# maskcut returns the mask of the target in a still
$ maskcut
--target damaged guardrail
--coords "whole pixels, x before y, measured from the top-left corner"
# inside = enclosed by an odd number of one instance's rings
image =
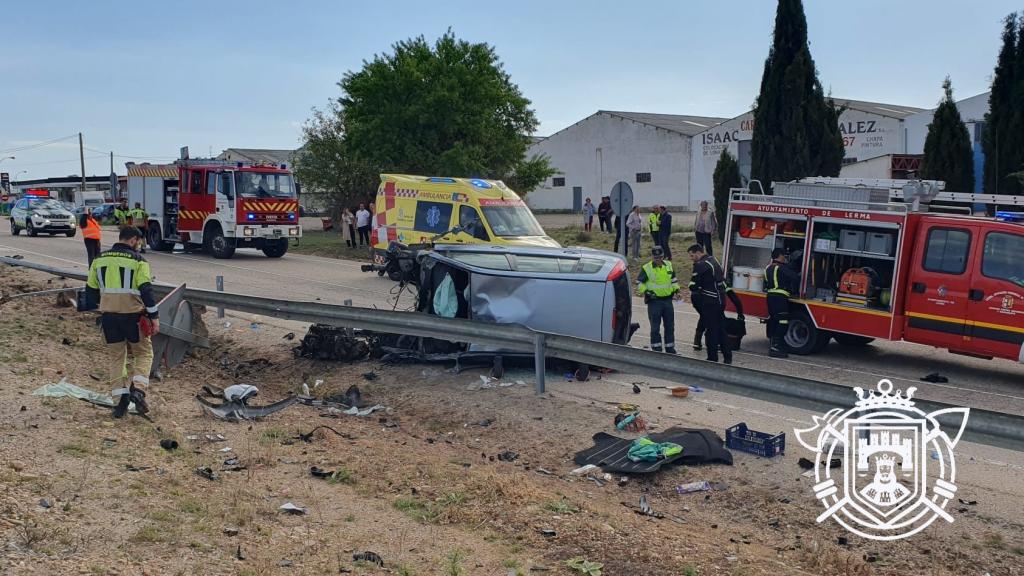
[[[706,388],[801,408],[821,411],[853,407],[856,397],[847,386],[757,370],[585,339],[535,331],[520,325],[495,324],[463,319],[449,319],[420,313],[372,309],[313,302],[292,301],[185,287],[183,297],[191,303],[284,319],[493,346],[509,351],[534,355],[538,394],[545,391],[545,359],[549,357],[647,375],[667,380],[698,381]],[[972,408],[965,431],[965,439],[986,444],[1024,451],[1024,416]],[[84,280],[86,274],[0,256],[0,262],[34,269],[65,277]],[[915,399],[915,404],[926,412],[955,407],[944,403]],[[175,289],[173,285],[155,284],[153,289],[162,297]],[[939,423],[955,426],[959,424],[940,415]]]

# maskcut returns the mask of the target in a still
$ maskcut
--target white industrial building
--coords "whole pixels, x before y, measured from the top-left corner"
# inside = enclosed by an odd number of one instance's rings
[[[984,153],[982,147],[982,140],[985,124],[985,116],[989,110],[989,102],[990,92],[985,92],[956,102],[957,108],[970,136],[973,153],[975,182],[973,190],[962,192],[970,192],[981,193],[983,188]],[[934,116],[934,109],[924,111],[909,117],[905,121],[908,135],[907,140],[907,153],[912,154],[923,154],[925,142],[929,126]]]
[[[852,100],[835,99],[835,103],[844,109],[839,118],[839,127],[844,143],[844,164],[858,164],[863,161],[889,155],[903,155],[907,153],[907,134],[906,119],[923,112],[920,108]],[[754,115],[751,111],[717,125],[695,136],[691,154],[691,209],[702,200],[712,201],[713,189],[713,172],[723,149],[727,149],[739,163],[741,175],[745,180],[750,178],[752,160],[751,147],[754,124]],[[870,166],[876,168],[877,161]]]
[[[642,206],[665,205],[678,208],[694,205],[690,189],[690,162],[693,137],[721,122],[724,118],[611,111],[602,110],[532,145],[527,155],[547,154],[557,173],[528,195],[527,202],[534,210],[580,210],[585,198],[590,197],[595,205],[620,181],[626,182],[632,187],[635,203]]]

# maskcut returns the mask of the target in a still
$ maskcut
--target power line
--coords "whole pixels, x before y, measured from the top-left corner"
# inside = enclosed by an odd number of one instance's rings
[[[34,166],[54,164],[68,163],[73,162],[78,162],[81,160],[78,158],[72,158],[74,159],[48,161],[29,163],[20,163],[13,165],[18,167],[27,166]],[[106,157],[106,155],[97,155],[95,156],[89,156],[85,157],[86,160],[102,158]]]
[[[114,155],[116,158],[133,159],[156,159],[160,160],[165,159],[172,159],[176,157],[172,156],[153,156],[141,155],[119,154],[115,153]],[[90,151],[109,154],[110,152],[86,146],[84,148]]]
[[[77,137],[77,133],[75,134],[29,145],[0,150],[0,153],[6,154],[6,153],[23,151],[46,146],[59,142]]]

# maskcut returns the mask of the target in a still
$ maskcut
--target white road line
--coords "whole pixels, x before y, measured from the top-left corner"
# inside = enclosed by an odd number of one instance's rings
[[[22,254],[30,254],[52,259],[73,264],[77,267],[85,268],[85,263],[53,256],[43,253],[27,250],[19,249],[4,245],[0,245],[0,249],[1,249]]]

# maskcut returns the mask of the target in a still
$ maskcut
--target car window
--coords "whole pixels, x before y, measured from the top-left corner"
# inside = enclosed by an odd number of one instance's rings
[[[463,205],[459,209],[459,225],[468,231],[468,227],[472,228],[471,232],[474,237],[481,240],[489,241],[490,237],[485,228],[480,220],[479,214],[475,208],[471,206]]]
[[[605,263],[603,260],[592,258],[583,258],[581,261],[581,267],[580,272],[591,274],[599,272],[604,267]]]
[[[445,203],[425,201],[419,200],[416,204],[416,209],[414,225],[414,230],[436,233],[434,234],[445,232],[449,229],[452,215],[453,205],[449,203]]]
[[[557,258],[538,256],[515,255],[516,271],[527,272],[556,273],[571,273],[576,271],[576,267],[579,262],[577,259],[563,258]]]
[[[926,250],[923,266],[926,271],[955,275],[959,275],[965,273],[970,243],[970,235],[969,231],[962,229],[933,228],[929,232],[927,239]]]
[[[1019,256],[1024,253],[1024,235],[997,232],[987,234],[984,245],[982,263],[982,274],[987,277],[1005,280],[1020,286],[1024,287],[1024,261]]]
[[[471,266],[496,270],[510,271],[512,269],[507,258],[504,254],[472,253],[460,253],[450,254],[445,255]]]

